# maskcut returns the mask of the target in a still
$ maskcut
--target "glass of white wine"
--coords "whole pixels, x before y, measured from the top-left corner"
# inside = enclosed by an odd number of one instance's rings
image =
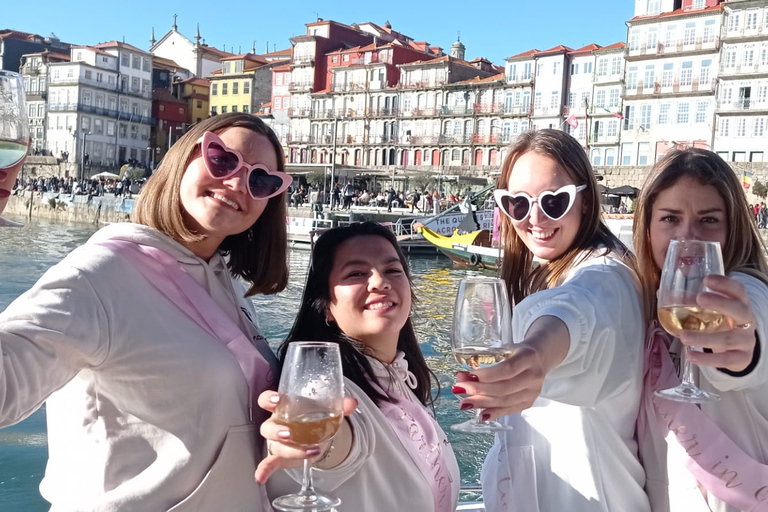
[[[20,162],[27,152],[29,141],[29,130],[25,94],[23,80],[20,74],[0,69],[0,170],[8,168]],[[14,184],[12,180],[16,178],[10,175],[0,187],[0,199],[6,198]],[[0,227],[19,225],[0,217]]]
[[[301,446],[314,446],[331,440],[339,431],[343,418],[344,387],[339,344],[323,342],[291,342],[288,347],[278,389],[280,400],[275,413],[274,421],[289,428],[291,432],[291,442]],[[321,511],[330,510],[340,505],[341,500],[335,497],[318,493],[313,487],[310,462],[305,458],[302,486],[298,493],[278,497],[273,502],[274,508],[281,511],[304,510]]]
[[[461,279],[457,295],[452,326],[451,341],[453,356],[465,370],[472,371],[494,365],[504,360],[511,352],[513,345],[511,330],[511,309],[504,281],[498,278],[482,277]],[[489,433],[512,428],[495,421],[480,421],[481,410],[477,409],[475,418],[466,422],[450,426],[452,430],[473,433]]]
[[[658,294],[658,318],[663,328],[673,336],[679,337],[683,331],[702,332],[716,332],[724,328],[732,327],[732,320],[724,314],[703,308],[696,301],[697,295],[703,291],[710,291],[702,282],[707,275],[724,275],[724,266],[719,243],[694,240],[672,240],[667,251]],[[686,359],[684,347],[681,353],[682,381],[677,387],[656,391],[657,396],[676,401],[690,403],[702,403],[720,400],[719,395],[700,389],[695,382],[695,366]]]

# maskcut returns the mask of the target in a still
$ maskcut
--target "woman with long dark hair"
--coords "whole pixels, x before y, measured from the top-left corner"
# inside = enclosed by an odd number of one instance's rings
[[[340,346],[347,393],[359,401],[358,413],[348,415],[339,434],[328,444],[322,446],[322,453],[315,464],[316,488],[331,492],[342,500],[341,511],[387,511],[404,509],[443,512],[454,511],[457,502],[459,484],[458,467],[451,448],[432,414],[432,383],[435,377],[428,368],[417,341],[410,316],[414,298],[407,263],[391,230],[374,223],[368,222],[329,230],[321,235],[316,242],[299,313],[288,337],[277,352],[282,362],[292,341],[332,341]],[[269,420],[261,427],[271,454],[260,466],[257,476],[261,482],[279,465],[282,456],[297,456],[290,442],[290,430]],[[300,474],[280,470],[269,479],[267,486],[271,496],[297,490]],[[276,404],[268,401],[277,395],[267,392],[258,401],[273,410]]]

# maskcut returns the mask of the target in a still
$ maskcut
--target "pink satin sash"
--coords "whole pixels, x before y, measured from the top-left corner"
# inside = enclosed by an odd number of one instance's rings
[[[732,506],[745,511],[768,511],[768,466],[754,460],[740,448],[694,404],[680,403],[656,397],[654,391],[676,386],[680,381],[669,353],[669,336],[655,321],[649,328],[644,359],[644,383],[638,421],[638,441],[642,448],[651,435],[666,437],[667,432],[672,431],[686,454],[686,467],[705,488],[716,497]],[[654,432],[646,432],[648,427]]]
[[[388,390],[384,391],[379,387],[379,391],[396,399],[396,403],[382,401],[378,406],[392,427],[407,452],[431,487],[435,505],[435,512],[453,512],[455,508],[452,495],[452,485],[453,479],[446,464],[442,437],[436,426],[436,422],[425,408],[405,386],[406,383],[411,389],[416,386],[415,376],[408,369],[408,364],[400,351],[394,362],[389,366],[393,374],[389,374],[380,362],[371,360],[377,377],[382,384],[390,382]]]
[[[251,420],[259,424],[268,416],[266,412],[256,406],[255,402],[262,391],[273,388],[274,373],[269,363],[240,329],[212,298],[209,293],[186,272],[175,258],[158,248],[122,240],[110,240],[98,244],[111,248],[127,258],[148,280],[154,286],[211,335],[227,347],[235,356],[248,383],[250,396]]]

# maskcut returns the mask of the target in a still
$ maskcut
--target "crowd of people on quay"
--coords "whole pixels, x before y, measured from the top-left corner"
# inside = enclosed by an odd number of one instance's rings
[[[25,178],[24,180],[17,178],[11,190],[14,195],[31,191],[39,193],[53,192],[60,197],[68,195],[74,195],[103,196],[108,194],[117,197],[125,196],[129,198],[140,192],[145,180],[133,180],[129,178],[115,179],[104,178],[79,180],[74,177],[52,177]]]
[[[454,451],[434,416],[436,378],[428,367],[413,328],[415,294],[406,260],[390,230],[371,222],[326,230],[316,241],[298,315],[276,353],[266,343],[251,296],[280,293],[288,283],[286,212],[293,195],[279,138],[257,116],[230,112],[193,125],[172,147],[138,198],[132,222],[108,225],[51,269],[0,314],[0,426],[13,425],[47,403],[49,461],[39,491],[55,510],[237,510],[270,511],[272,501],[306,486],[342,499],[338,512],[410,510],[444,512],[456,511],[461,480]],[[463,410],[477,410],[481,420],[495,420],[512,429],[498,432],[483,465],[481,480],[485,510],[604,512],[731,512],[761,509],[768,501],[768,363],[763,345],[768,338],[768,264],[755,219],[739,180],[719,155],[703,149],[671,150],[653,165],[635,205],[633,253],[605,226],[596,178],[582,146],[564,131],[545,129],[522,133],[508,150],[493,197],[502,214],[500,224],[503,262],[499,273],[514,309],[509,334],[515,346],[493,365],[457,372],[453,392]],[[696,333],[682,328],[675,337],[660,328],[657,295],[667,252],[677,240],[718,242],[725,275],[706,275],[689,311],[698,318],[719,318],[718,328]],[[337,416],[291,423],[279,413],[295,399],[283,392],[283,377],[297,371],[286,356],[299,341],[323,341],[338,346],[347,394]],[[686,357],[700,368],[698,385],[721,399],[700,406],[672,403],[655,395],[666,382],[677,381]],[[367,190],[346,192],[349,183],[332,187],[333,207],[348,207]],[[0,171],[0,193],[14,182],[20,165]],[[409,198],[391,189],[385,192],[387,206]],[[310,430],[328,432],[317,441],[303,441]]]

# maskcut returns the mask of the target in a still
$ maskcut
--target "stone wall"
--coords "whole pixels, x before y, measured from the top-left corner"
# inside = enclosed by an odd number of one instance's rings
[[[117,198],[109,196],[94,197],[89,200],[88,196],[74,196],[68,195],[57,198],[58,194],[50,193],[42,194],[26,192],[22,195],[11,196],[4,213],[33,220],[44,219],[59,222],[69,222],[95,224],[104,224],[116,222],[124,222],[129,220],[135,200],[123,197]]]

